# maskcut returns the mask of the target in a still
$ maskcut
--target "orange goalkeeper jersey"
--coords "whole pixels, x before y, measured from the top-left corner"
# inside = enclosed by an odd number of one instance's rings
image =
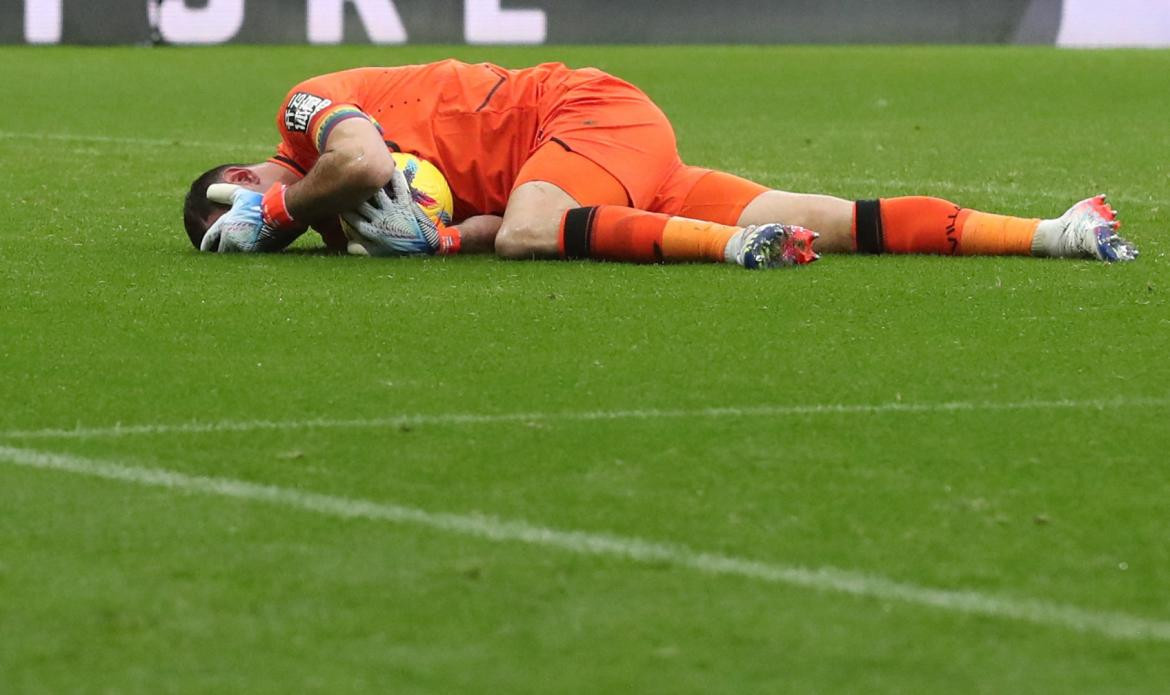
[[[433,162],[444,174],[453,192],[456,221],[473,214],[501,214],[522,165],[535,150],[556,134],[546,134],[543,128],[555,114],[559,100],[570,89],[593,82],[602,84],[621,81],[593,68],[571,69],[557,62],[513,71],[488,63],[471,65],[451,59],[435,63],[383,68],[360,68],[315,77],[298,84],[289,92],[275,116],[282,139],[273,161],[304,175],[315,163],[333,127],[349,118],[369,118],[380,128],[389,149],[411,153]]]

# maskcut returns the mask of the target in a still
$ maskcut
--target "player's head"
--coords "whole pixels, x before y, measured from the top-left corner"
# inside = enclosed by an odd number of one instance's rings
[[[208,187],[215,183],[232,183],[257,191],[263,191],[277,181],[286,181],[289,173],[283,167],[266,162],[252,165],[236,163],[221,164],[203,173],[192,184],[185,199],[183,212],[184,224],[191,243],[198,249],[206,232],[211,226],[229,207],[212,201],[207,198]]]

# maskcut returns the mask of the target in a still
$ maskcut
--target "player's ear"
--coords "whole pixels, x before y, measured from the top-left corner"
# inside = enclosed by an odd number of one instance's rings
[[[223,174],[223,181],[227,183],[245,185],[259,185],[261,182],[260,177],[248,167],[236,166],[226,168]]]

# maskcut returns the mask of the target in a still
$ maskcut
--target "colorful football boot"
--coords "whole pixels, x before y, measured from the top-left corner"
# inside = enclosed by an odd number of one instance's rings
[[[1119,236],[1120,223],[1116,211],[1106,202],[1106,196],[1102,194],[1079,202],[1058,219],[1045,221],[1040,224],[1033,245],[1033,255],[1068,258],[1094,258],[1106,262],[1133,261],[1139,254],[1138,249],[1130,242]]]
[[[819,235],[803,227],[773,223],[748,227],[743,230],[743,243],[736,257],[737,262],[746,269],[767,269],[779,267],[808,264],[820,258],[813,250],[813,243]]]

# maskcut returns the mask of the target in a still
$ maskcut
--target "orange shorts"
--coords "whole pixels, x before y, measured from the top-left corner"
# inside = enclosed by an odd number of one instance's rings
[[[530,181],[545,181],[560,187],[582,206],[621,205],[649,211],[733,225],[747,205],[768,188],[736,176],[704,168],[685,165],[678,154],[674,131],[664,113],[640,89],[600,72],[600,79],[570,88],[543,116],[537,147],[521,169],[512,189]]]

